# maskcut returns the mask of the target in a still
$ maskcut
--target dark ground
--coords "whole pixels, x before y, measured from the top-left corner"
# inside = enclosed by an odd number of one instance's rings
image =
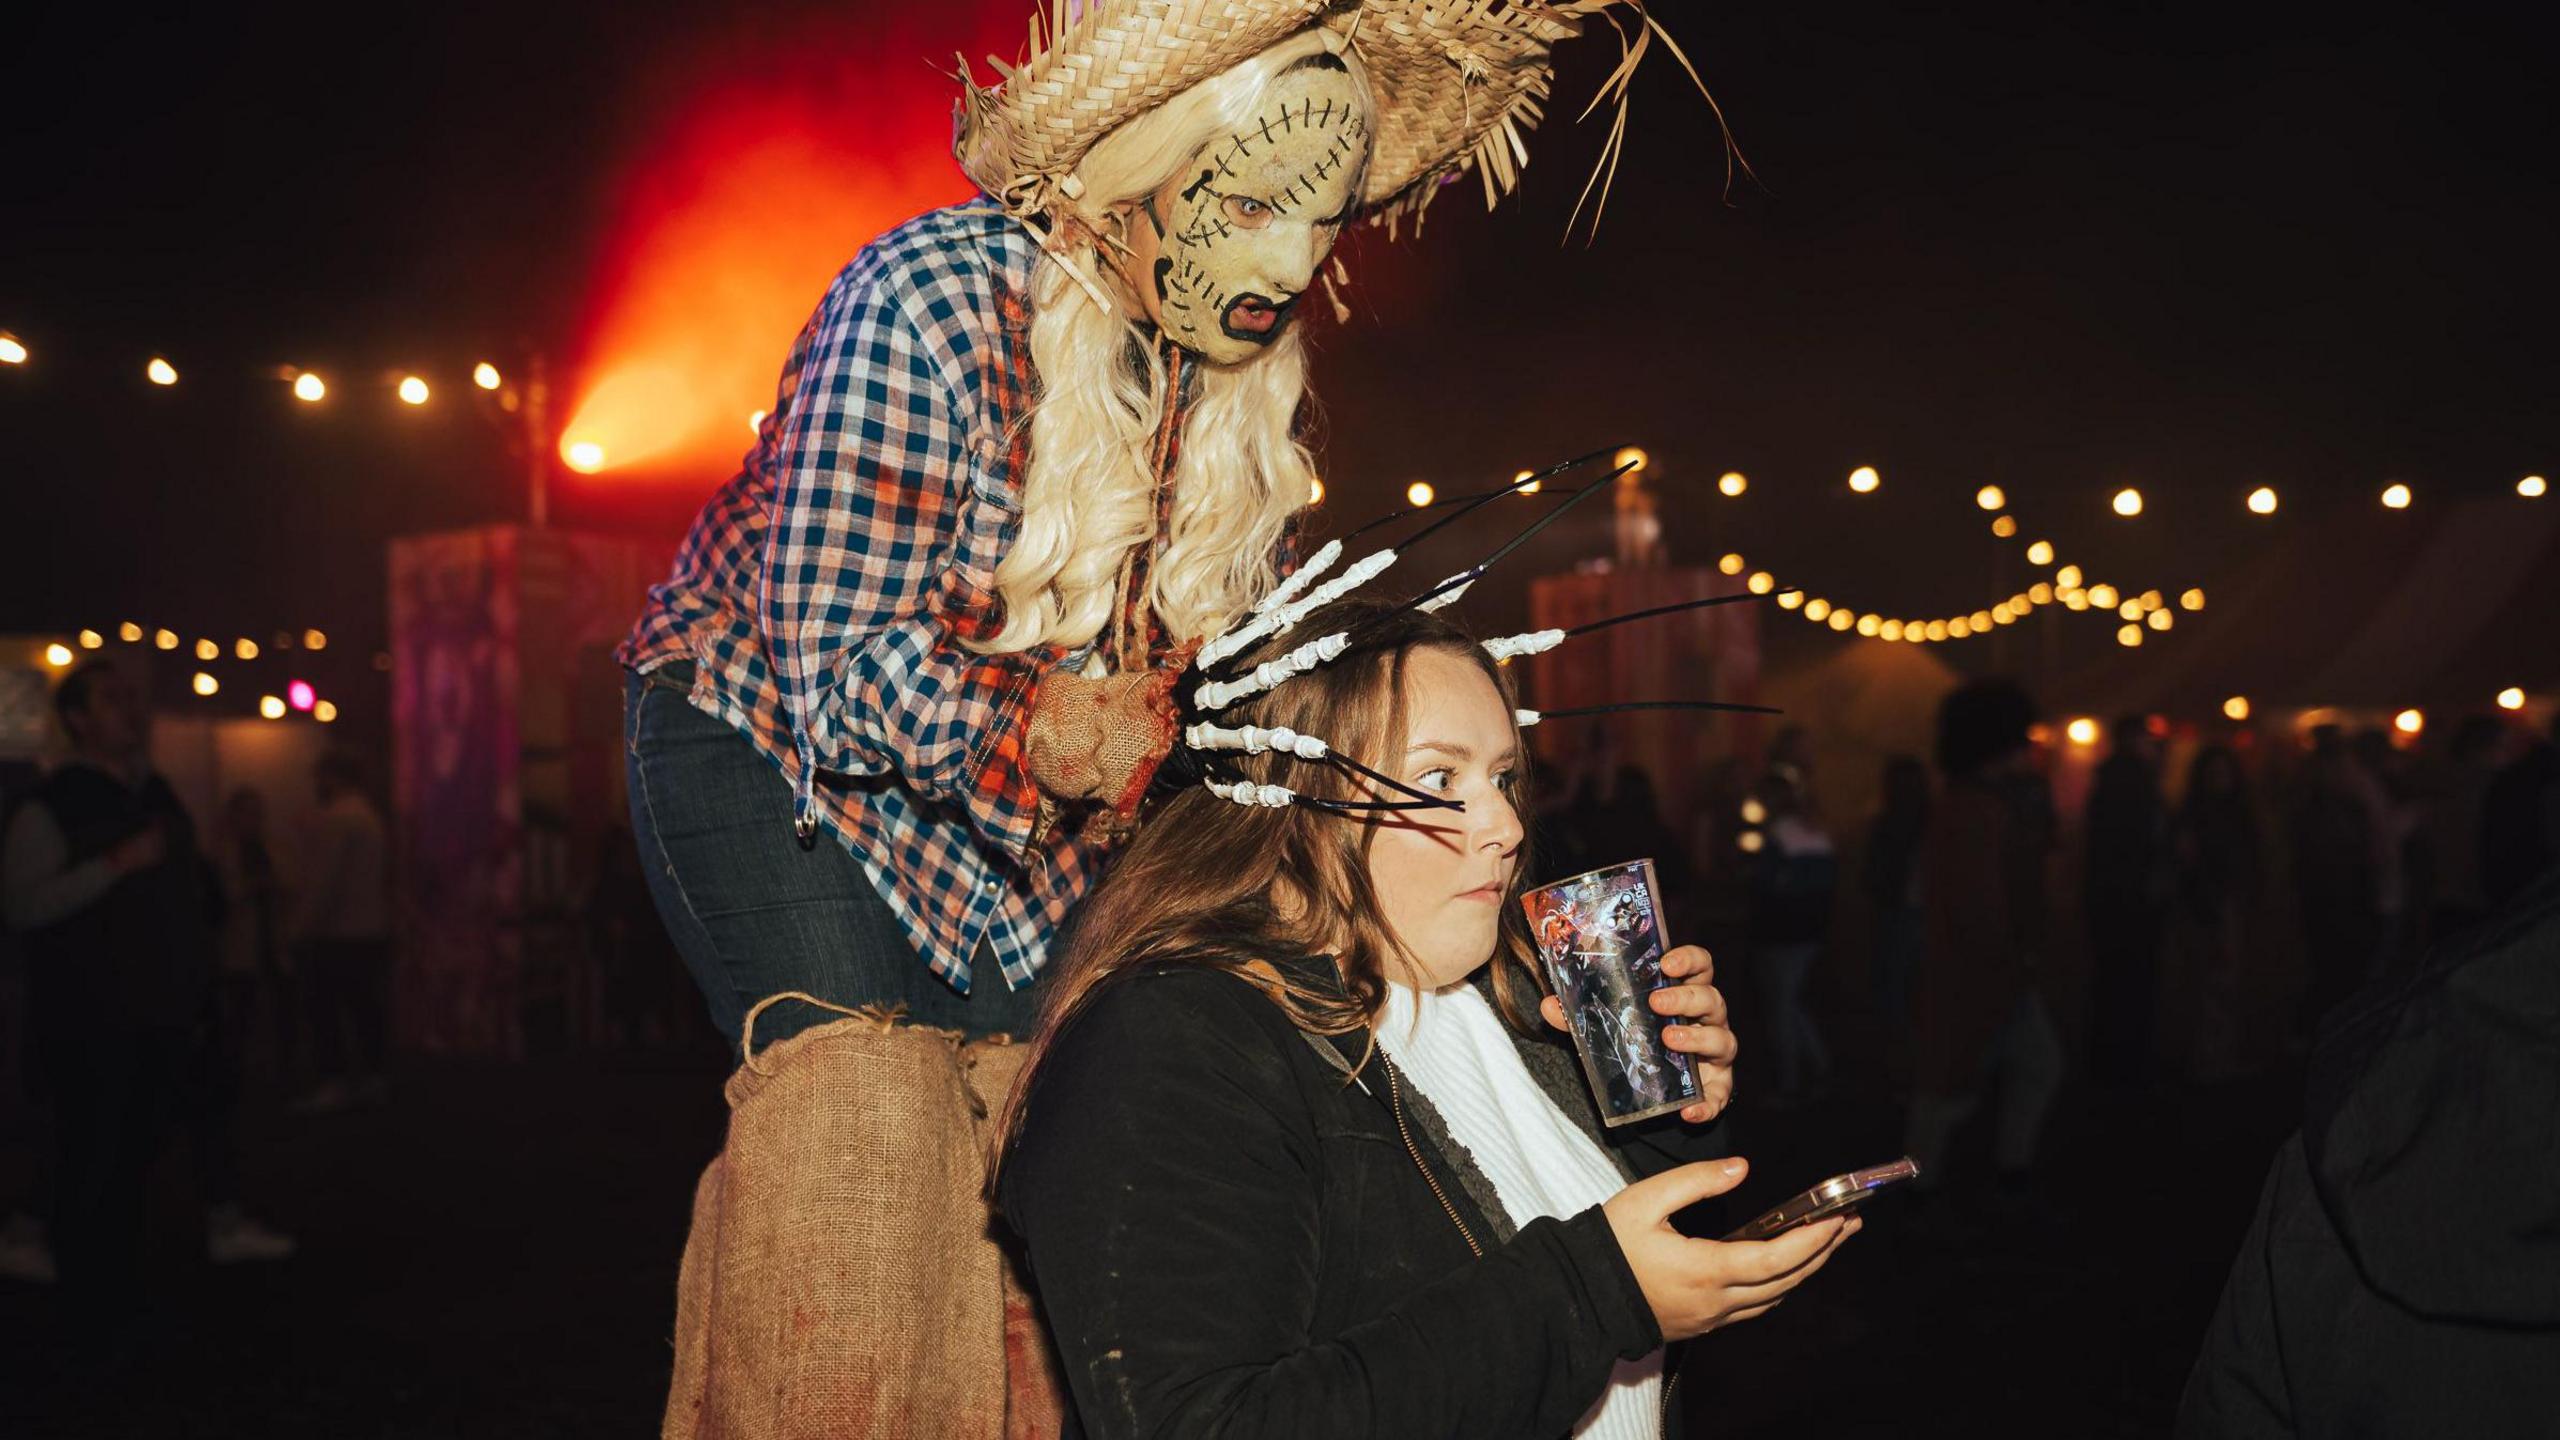
[[[191,1257],[185,1167],[173,1163],[156,1249],[166,1299],[120,1367],[69,1354],[52,1332],[48,1291],[0,1281],[0,1347],[11,1379],[0,1390],[0,1436],[577,1437],[653,1434],[666,1381],[675,1274],[694,1176],[720,1137],[719,1071],[691,1059],[568,1058],[511,1067],[415,1062],[399,1071],[390,1103],[378,1111],[296,1118],[265,1093],[252,1102],[243,1134],[250,1209],[300,1237],[302,1255],[281,1265],[214,1269]],[[2077,1090],[2067,1092],[2048,1144],[2050,1215],[2042,1224],[2001,1219],[1992,1197],[1962,1186],[1925,1219],[1888,1207],[1807,1289],[1765,1318],[1709,1336],[1690,1375],[1689,1403],[1716,1437],[2021,1433],[2071,1437],[2163,1434],[2274,1145],[2292,1124],[2294,1081],[2272,1072],[2219,1088],[2180,1090],[2113,1120]],[[1820,1176],[1899,1154],[1900,1118],[1881,1065],[1870,1064],[1817,1106],[1777,1114],[1752,1106],[1747,1055],[1736,1141],[1756,1167],[1739,1200],[1746,1213]],[[1852,1015],[1826,1021],[1841,1053],[1874,1055],[1873,1023]],[[14,1131],[0,1160],[1,1196],[21,1192],[26,1136]],[[1965,1135],[1957,1158],[1981,1172],[1981,1134]]]

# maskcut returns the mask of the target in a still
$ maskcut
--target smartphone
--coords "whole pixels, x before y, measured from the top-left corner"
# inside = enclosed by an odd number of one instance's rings
[[[1890,1163],[1831,1177],[1778,1205],[1724,1237],[1728,1241],[1765,1241],[1799,1226],[1850,1210],[1880,1189],[1915,1177],[1919,1172],[1918,1164],[1907,1156]]]

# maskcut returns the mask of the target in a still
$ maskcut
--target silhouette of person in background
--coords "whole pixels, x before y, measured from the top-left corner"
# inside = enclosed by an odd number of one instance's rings
[[[2343,731],[2333,724],[2313,728],[2311,754],[2302,772],[2289,823],[2293,871],[2309,977],[2297,1024],[2306,1037],[2324,1015],[2365,980],[2376,927],[2377,846],[2381,843],[2376,786],[2348,749]]]
[[[1905,1030],[1909,1021],[1910,989],[1923,944],[1924,925],[1919,888],[1919,857],[1932,803],[1927,767],[1915,756],[1897,754],[1887,759],[1883,773],[1881,807],[1869,831],[1862,872],[1863,888],[1872,914],[1872,977],[1877,1008],[1895,1031]]]
[[[2114,723],[2112,752],[2098,768],[2086,811],[2086,858],[2083,905],[2092,965],[2092,1068],[2100,1085],[2116,1090],[2139,1089],[2151,1081],[2160,978],[2160,952],[2170,878],[2157,745],[2145,716],[2131,715]]]
[[[2560,714],[2554,714],[2548,739],[2537,739],[2524,754],[2498,771],[2483,799],[2480,848],[2485,902],[2494,910],[2560,863]]]
[[[364,792],[362,762],[343,749],[324,753],[314,772],[321,807],[310,848],[314,858],[301,891],[296,930],[304,987],[311,1006],[312,1038],[319,1085],[296,1107],[307,1112],[330,1112],[357,1103],[379,1103],[385,1096],[391,950],[389,925],[385,825]]]
[[[108,662],[92,662],[66,675],[53,696],[70,757],[46,775],[11,818],[0,866],[8,924],[22,936],[30,974],[31,1029],[56,1117],[54,1249],[69,1318],[87,1335],[108,1336],[140,1317],[145,1305],[141,1259],[150,1169],[173,1122],[188,1122],[206,1211],[208,1256],[218,1261],[282,1258],[293,1242],[241,1214],[213,1021],[214,933],[221,901],[196,840],[195,824],[171,787],[149,764],[150,715],[133,684]]]
[[[2030,765],[2034,703],[2016,683],[1997,678],[1972,681],[1946,696],[1938,717],[1937,757],[1946,782],[1930,820],[1921,860],[1926,949],[1914,990],[1914,1092],[1906,1128],[1906,1151],[1922,1166],[1917,1185],[1925,1194],[1945,1185],[1950,1140],[1987,1083],[1997,1081],[2000,1097],[1994,1155],[2003,1192],[2017,1196],[2026,1190],[2042,1129],[2061,1081],[2064,1055],[2041,985],[2047,930],[2046,858],[2054,835],[2050,790]]]
[[[1829,933],[1838,867],[1833,842],[1812,814],[1793,768],[1778,763],[1764,776],[1757,795],[1765,809],[1761,849],[1751,857],[1750,949],[1767,1019],[1774,1084],[1770,1102],[1782,1106],[1804,1103],[1828,1081],[1832,1066],[1830,1053],[1812,1016],[1807,994]]]
[[[2189,1025],[2188,1070],[2193,1079],[2225,1078],[2239,1067],[2241,1046],[2241,972],[2247,949],[2247,925],[2259,894],[2263,870],[2255,815],[2242,766],[2229,746],[2213,745],[2200,750],[2190,764],[2184,796],[2173,824],[2171,842],[2178,876],[2175,921],[2178,944],[2191,969],[2194,1015]]]

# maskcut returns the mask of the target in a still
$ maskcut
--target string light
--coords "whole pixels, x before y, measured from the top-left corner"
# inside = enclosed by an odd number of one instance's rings
[[[202,661],[213,661],[220,657],[220,647],[209,638],[200,638],[194,646],[195,657]]]
[[[1854,492],[1862,494],[1874,492],[1880,486],[1880,474],[1874,466],[1862,466],[1852,471],[1848,479],[1848,486]]]
[[[1803,608],[1806,619],[1818,623],[1824,621],[1830,614],[1833,608],[1827,599],[1816,597],[1806,601]]]
[[[2148,612],[2146,622],[2152,630],[2166,632],[2174,627],[2174,613],[2165,608]]]
[[[256,641],[243,637],[235,641],[234,651],[236,658],[244,661],[257,659],[260,651]]]
[[[2190,612],[2200,612],[2206,607],[2206,593],[2201,587],[2192,587],[2180,593],[2179,607]]]
[[[2112,585],[2101,583],[2088,587],[2088,598],[2091,605],[2101,609],[2115,609],[2119,602],[2119,594]]]
[[[2250,716],[2251,706],[2247,697],[2243,695],[2233,695],[2224,701],[2221,708],[2224,715],[2233,722],[2245,722]]]
[[[2141,621],[2145,612],[2139,600],[2124,600],[2117,608],[2119,617],[2128,621]]]
[[[324,650],[329,643],[327,635],[322,631],[315,628],[304,631],[302,637],[302,645],[306,650],[317,651]]]
[[[1977,491],[1975,499],[1979,508],[1987,512],[1998,512],[2006,506],[2006,497],[2002,488],[1996,485],[1985,485]]]
[[[29,352],[26,346],[13,335],[0,331],[0,363],[12,365],[23,365],[29,358]]]
[[[2080,588],[2083,582],[2083,573],[2079,565],[2065,565],[2057,571],[2052,584],[2065,590]]]
[[[164,387],[173,386],[178,382],[179,374],[172,364],[162,357],[153,357],[146,366],[146,377],[152,384]]]
[[[1875,615],[1871,613],[1857,617],[1855,625],[1858,635],[1871,638],[1877,635],[1881,629],[1882,621]]]
[[[1535,495],[1543,489],[1543,481],[1532,478],[1535,472],[1524,469],[1517,473],[1513,482],[1516,492],[1521,495]]]
[[[2145,641],[2141,625],[2128,623],[2119,628],[2116,639],[2120,645],[2130,648],[2138,647]]]
[[[78,634],[78,642],[82,649],[94,650],[101,648],[104,643],[104,638],[98,631],[83,628]]]
[[[1905,625],[1900,620],[1886,620],[1880,625],[1877,637],[1889,642],[1898,642],[1904,638]]]
[[[1754,594],[1767,594],[1775,588],[1774,577],[1767,571],[1757,571],[1750,575],[1746,582],[1747,589]]]
[[[2042,566],[2052,563],[2054,551],[2049,541],[2038,540],[2031,543],[2027,548],[2026,555],[2031,564]]]
[[[156,648],[165,651],[177,649],[179,638],[173,631],[163,628],[154,632],[153,641]]]
[[[2418,735],[2424,729],[2425,719],[2423,712],[2415,707],[2399,711],[2393,718],[2394,728],[2402,734],[2413,736]]]
[[[1721,573],[1729,576],[1740,574],[1745,569],[1746,561],[1740,553],[1734,552],[1726,554],[1719,559],[1718,568]]]
[[[315,720],[324,724],[333,723],[338,717],[339,709],[332,701],[320,700],[315,703],[312,712]]]
[[[287,712],[286,702],[280,697],[271,694],[260,697],[259,710],[262,717],[269,720],[281,720]]]
[[[215,695],[219,688],[219,682],[212,674],[198,671],[193,677],[192,683],[195,695],[209,697]]]
[[[328,388],[321,377],[305,370],[293,379],[292,392],[297,399],[307,403],[315,403],[324,398]]]
[[[68,647],[58,642],[47,644],[43,653],[47,664],[55,668],[63,668],[71,664],[74,658],[74,652]]]
[[[1756,797],[1745,797],[1739,808],[1739,815],[1746,826],[1760,826],[1768,820],[1768,814],[1765,805]]]
[[[2002,539],[2013,538],[2018,532],[2018,524],[2013,516],[2002,514],[1995,518],[1991,527],[1994,535]]]
[[[2381,502],[2384,507],[2396,510],[2405,509],[2411,504],[2412,492],[2409,486],[2404,483],[2395,482],[2382,491]]]
[[[2133,487],[2126,487],[2117,491],[2112,500],[2112,508],[2117,515],[2129,518],[2142,514],[2144,503],[2141,493]]]
[[[1737,497],[1745,493],[1748,487],[1748,478],[1739,471],[1728,471],[1720,477],[1718,484],[1720,492],[1727,497]]]
[[[1423,507],[1432,504],[1436,493],[1433,487],[1428,482],[1416,481],[1409,485],[1405,493],[1408,504],[1414,507]]]
[[[2523,709],[2526,703],[2526,694],[2522,687],[2510,687],[2501,690],[2496,697],[2496,703],[2502,709],[2510,711],[2518,711]]]
[[[2548,489],[2545,477],[2536,474],[2522,477],[2516,484],[2516,491],[2521,497],[2530,499],[2543,497]]]
[[[2055,597],[2055,588],[2050,582],[2038,581],[2026,592],[2032,604],[2040,606],[2052,603]]]
[[[485,391],[496,391],[501,387],[502,377],[498,369],[491,363],[484,361],[475,365],[472,375],[474,384]]]
[[[2099,734],[2099,727],[2093,718],[2083,716],[2072,719],[2066,727],[2066,734],[2071,743],[2077,746],[2085,747],[2095,744]]]
[[[1747,854],[1755,854],[1761,851],[1765,844],[1764,834],[1756,829],[1743,831],[1736,836],[1735,842],[1738,850]]]
[[[411,375],[403,378],[397,388],[398,399],[411,406],[422,406],[427,403],[430,393],[428,385],[421,377]]]
[[[601,470],[606,462],[606,452],[600,444],[592,441],[568,441],[564,443],[563,456],[570,468],[580,473],[591,474]]]
[[[121,624],[118,633],[121,640],[128,643],[138,643],[143,637],[142,628],[137,623],[128,621]]]
[[[287,686],[287,703],[293,710],[310,711],[316,702],[316,690],[307,680],[295,679]]]
[[[1646,452],[1638,447],[1629,446],[1618,451],[1614,458],[1614,467],[1626,470],[1631,474],[1641,474],[1649,465],[1649,458]]]
[[[2260,486],[2250,492],[2246,501],[2247,507],[2252,513],[2263,516],[2274,514],[2278,507],[2278,494],[2272,487]]]
[[[1805,602],[1802,592],[1797,590],[1789,590],[1778,595],[1776,603],[1783,609],[1792,610],[1800,608]]]
[[[1827,623],[1835,631],[1844,632],[1852,628],[1858,618],[1853,611],[1843,608],[1830,610]]]

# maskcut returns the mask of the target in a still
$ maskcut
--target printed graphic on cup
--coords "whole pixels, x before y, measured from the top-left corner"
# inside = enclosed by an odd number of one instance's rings
[[[1526,893],[1522,901],[1550,986],[1562,1004],[1588,1080],[1607,1125],[1626,1124],[1679,1108],[1701,1097],[1693,1058],[1666,1045],[1662,1031],[1676,1020],[1654,1014],[1646,997],[1666,984],[1661,965],[1667,948],[1652,861],[1637,860],[1592,871]]]

